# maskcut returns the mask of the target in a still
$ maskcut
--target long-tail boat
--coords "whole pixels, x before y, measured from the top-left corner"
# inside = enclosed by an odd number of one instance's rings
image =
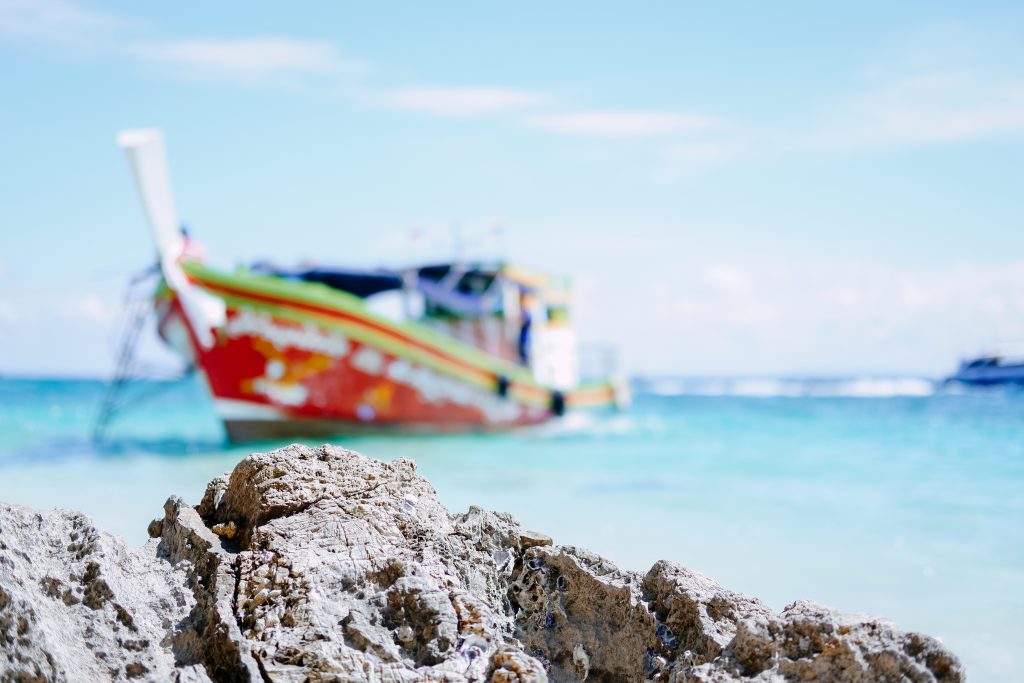
[[[180,225],[173,200],[161,132],[154,130],[125,131],[117,139],[128,158],[157,247],[162,278],[154,297],[159,335],[204,377],[230,440],[327,436],[369,430],[428,431],[498,430],[544,422],[569,410],[626,404],[629,394],[624,383],[609,378],[582,383],[576,337],[569,321],[569,290],[564,280],[501,263],[455,262],[386,269],[325,268],[283,268],[264,263],[227,272],[207,266]]]

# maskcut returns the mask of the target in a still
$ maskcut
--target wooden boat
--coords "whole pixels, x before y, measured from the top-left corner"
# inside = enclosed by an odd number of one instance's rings
[[[576,338],[568,320],[569,291],[562,280],[500,263],[447,263],[368,271],[322,268],[287,270],[264,264],[227,273],[210,267],[195,255],[192,244],[180,227],[173,202],[160,132],[151,130],[122,132],[118,142],[126,151],[158,248],[163,279],[154,298],[160,336],[200,371],[231,440],[324,436],[371,430],[426,431],[498,430],[545,422],[570,410],[623,405],[629,400],[625,383],[608,378],[581,383]],[[400,313],[386,312],[381,301],[401,302]]]

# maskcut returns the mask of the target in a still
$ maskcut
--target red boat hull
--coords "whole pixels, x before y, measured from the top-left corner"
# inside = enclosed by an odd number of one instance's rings
[[[610,402],[610,386],[604,385],[563,395],[530,382],[522,369],[503,360],[474,357],[475,349],[460,356],[458,345],[434,344],[350,306],[330,307],[277,292],[248,289],[224,277],[218,281],[206,269],[189,269],[192,282],[225,302],[226,321],[213,330],[213,343],[204,346],[188,323],[179,299],[167,289],[157,298],[161,336],[185,353],[202,372],[231,441],[325,436],[382,431],[417,432],[493,431],[540,423],[561,412],[557,400],[568,406]]]

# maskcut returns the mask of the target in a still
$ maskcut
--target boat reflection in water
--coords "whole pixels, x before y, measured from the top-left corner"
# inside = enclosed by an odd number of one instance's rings
[[[287,269],[264,263],[227,273],[207,266],[181,227],[174,207],[160,132],[151,130],[122,132],[118,143],[126,150],[158,248],[162,278],[154,298],[160,336],[202,374],[231,440],[318,436],[372,430],[431,431],[495,430],[544,422],[569,410],[626,404],[629,398],[625,383],[608,377],[582,382],[577,341],[569,319],[570,292],[565,280],[500,263],[455,262],[394,269],[309,268]]]

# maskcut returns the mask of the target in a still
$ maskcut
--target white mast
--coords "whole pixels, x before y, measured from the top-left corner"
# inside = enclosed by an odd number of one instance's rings
[[[167,284],[180,298],[188,322],[202,345],[208,348],[213,345],[214,338],[212,330],[225,322],[225,307],[223,301],[208,294],[190,283],[179,263],[185,244],[174,203],[161,131],[154,129],[122,131],[118,136],[117,143],[126,153],[157,247],[162,271]]]
[[[125,151],[161,258],[162,266],[166,260],[176,261],[185,246],[172,194],[162,135],[158,129],[124,131],[117,138],[118,145]]]

